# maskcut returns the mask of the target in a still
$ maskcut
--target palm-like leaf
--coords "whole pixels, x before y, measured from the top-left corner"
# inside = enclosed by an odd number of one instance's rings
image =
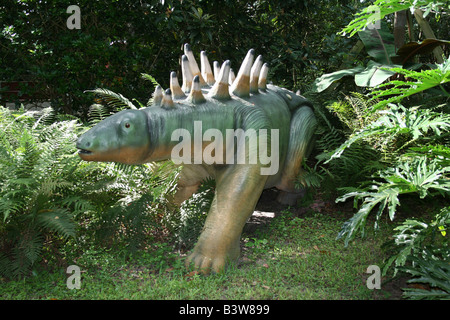
[[[354,134],[340,146],[336,149],[328,161],[341,156],[343,151],[354,143],[360,140],[367,139],[373,136],[384,136],[387,142],[394,139],[399,134],[410,134],[413,140],[415,140],[426,135],[431,132],[438,136],[450,129],[450,115],[436,112],[426,109],[418,109],[416,108],[408,109],[402,106],[391,105],[391,109],[379,112],[382,116],[372,123]]]
[[[378,86],[378,90],[372,92],[372,100],[380,100],[374,106],[372,110],[375,111],[391,103],[399,102],[405,98],[432,88],[437,86],[441,86],[446,83],[450,82],[450,57],[442,64],[438,65],[436,69],[420,71],[407,70],[402,68],[387,68],[387,70],[404,75],[406,78],[410,78],[412,80],[405,81],[395,80],[385,84]],[[389,86],[389,91],[384,89]],[[388,96],[390,96],[386,99],[380,99]]]
[[[365,8],[341,31],[341,34],[349,34],[350,37],[372,24],[388,15],[399,11],[403,11],[412,8],[431,8],[431,7],[439,4],[432,0],[388,0],[390,1],[382,0],[377,0],[372,5]]]
[[[430,161],[425,157],[417,157],[410,160],[402,162],[393,167],[378,173],[374,178],[381,179],[381,182],[374,181],[367,186],[356,191],[348,193],[336,200],[338,202],[342,202],[354,197],[354,203],[356,207],[359,201],[362,201],[362,205],[356,214],[348,221],[343,226],[337,238],[345,238],[345,244],[348,245],[349,241],[353,239],[359,230],[364,236],[364,228],[365,222],[369,214],[377,207],[376,216],[378,220],[387,206],[390,219],[393,220],[395,216],[397,206],[400,205],[398,196],[408,193],[416,193],[422,198],[435,192],[443,194],[450,192],[450,180],[448,179],[449,167],[440,167],[434,160]]]

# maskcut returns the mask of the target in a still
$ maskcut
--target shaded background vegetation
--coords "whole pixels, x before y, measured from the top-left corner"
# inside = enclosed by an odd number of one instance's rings
[[[355,41],[335,36],[335,32],[347,24],[359,5],[359,1],[293,1],[218,1],[204,0],[164,1],[77,1],[81,11],[81,30],[66,28],[66,21],[70,15],[65,9],[74,2],[69,0],[49,1],[25,1],[5,0],[0,6],[0,55],[2,62],[0,77],[1,81],[32,81],[34,86],[23,87],[23,93],[30,93],[33,97],[51,101],[54,108],[65,113],[79,113],[86,116],[92,97],[83,93],[84,90],[102,87],[121,92],[125,96],[147,101],[153,89],[149,83],[141,79],[140,74],[147,73],[156,78],[164,87],[168,87],[170,70],[178,71],[182,45],[188,41],[197,53],[204,49],[208,54],[210,61],[231,59],[233,67],[237,70],[248,48],[254,48],[271,65],[270,79],[291,89],[305,89],[321,71],[338,67],[347,57],[346,53]]]

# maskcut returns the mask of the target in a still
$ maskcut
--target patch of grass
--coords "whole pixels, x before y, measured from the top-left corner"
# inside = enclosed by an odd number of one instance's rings
[[[244,233],[242,239],[242,252],[240,260],[228,268],[226,273],[204,276],[184,269],[184,257],[173,250],[171,245],[158,243],[130,259],[120,258],[116,252],[94,249],[86,250],[82,256],[73,263],[81,268],[81,289],[69,290],[65,284],[70,275],[65,273],[66,269],[62,268],[55,272],[42,271],[27,279],[16,281],[0,280],[0,299],[174,299],[178,300],[191,299],[278,299],[282,300],[323,299],[373,299],[379,297],[379,292],[366,288],[367,267],[374,264],[381,266],[384,257],[380,247],[385,240],[386,234],[380,233],[372,237],[355,241],[345,248],[343,242],[334,240],[345,218],[312,213],[296,216],[289,211],[285,211],[265,225],[260,225],[253,233]]]

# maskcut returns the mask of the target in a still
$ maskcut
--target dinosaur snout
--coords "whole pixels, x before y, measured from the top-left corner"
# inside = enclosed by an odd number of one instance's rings
[[[85,160],[85,156],[88,156],[92,154],[91,145],[92,147],[92,143],[85,135],[81,135],[83,136],[79,137],[76,143],[77,150],[78,149],[79,149],[78,153],[83,160]]]

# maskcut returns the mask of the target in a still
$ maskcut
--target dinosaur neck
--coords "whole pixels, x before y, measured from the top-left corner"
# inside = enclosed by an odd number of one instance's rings
[[[159,107],[150,107],[144,110],[148,116],[149,131],[151,143],[151,149],[147,161],[157,161],[170,159],[172,154],[172,149],[188,136],[192,146],[192,150],[194,150],[194,141],[198,141],[200,134],[200,140],[207,129],[216,129],[223,133],[228,128],[233,128],[234,120],[232,108],[225,108],[220,105],[208,103],[203,104],[195,107],[189,106],[166,109]]]

